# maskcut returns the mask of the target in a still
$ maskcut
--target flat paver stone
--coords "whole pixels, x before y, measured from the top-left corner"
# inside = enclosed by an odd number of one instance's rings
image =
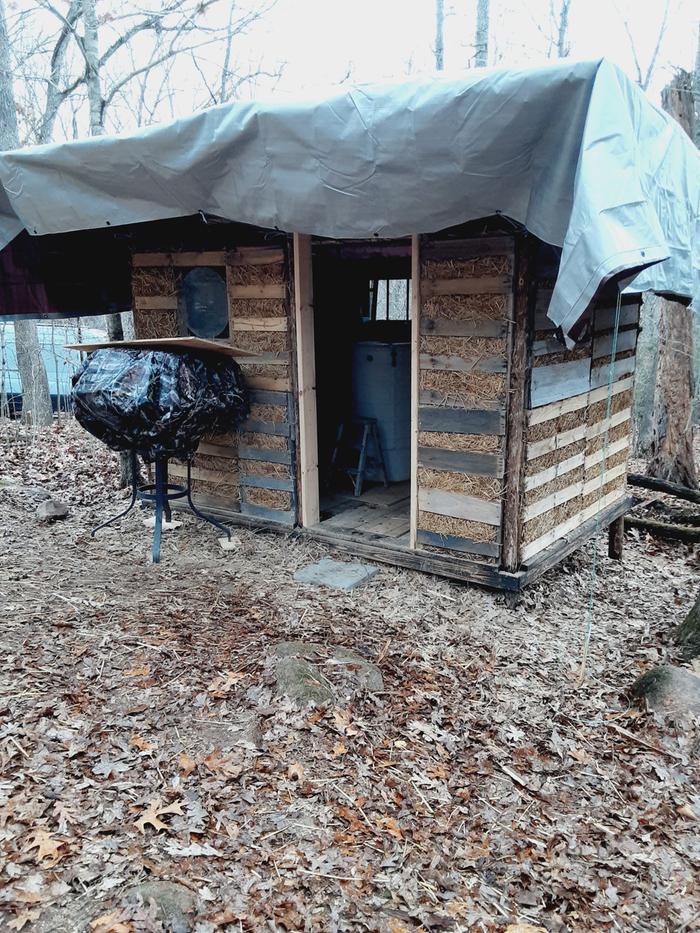
[[[346,590],[350,590],[357,586],[367,582],[378,573],[378,567],[371,565],[337,561],[329,558],[325,558],[315,564],[310,565],[299,570],[293,575],[296,582],[320,585]]]

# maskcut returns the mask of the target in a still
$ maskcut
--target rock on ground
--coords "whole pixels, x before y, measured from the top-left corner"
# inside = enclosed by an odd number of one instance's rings
[[[36,510],[36,515],[39,521],[51,521],[64,518],[68,515],[68,508],[64,503],[54,499],[48,498],[40,502]]]
[[[632,686],[632,694],[639,698],[644,698],[654,711],[663,714],[700,714],[700,678],[687,669],[671,665],[663,665],[651,669],[639,677]]]
[[[324,646],[320,644],[297,641],[280,642],[271,650],[271,663],[274,673],[276,694],[286,696],[302,705],[320,706],[334,703],[357,692],[381,692],[384,687],[383,676],[378,666],[369,661],[356,651],[342,646]]]

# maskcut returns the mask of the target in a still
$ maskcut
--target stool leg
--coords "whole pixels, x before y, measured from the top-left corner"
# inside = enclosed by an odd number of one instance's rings
[[[357,471],[354,484],[354,494],[356,498],[361,495],[363,486],[367,455],[367,449],[370,427],[368,424],[364,424],[363,430],[362,439]]]
[[[127,507],[117,514],[97,525],[91,532],[91,537],[95,536],[96,532],[103,528],[108,526],[128,514],[134,506],[137,498],[138,484],[138,475],[136,471],[136,454],[132,450],[132,490],[131,499]]]
[[[163,475],[163,463],[161,458],[157,458],[155,465],[155,520],[152,549],[152,563],[160,563],[161,539],[164,498]]]
[[[162,471],[163,475],[164,506],[164,514],[166,522],[170,523],[172,520],[170,501],[168,497],[168,485],[169,481],[168,474],[168,460],[164,458]]]
[[[379,436],[378,428],[376,423],[372,423],[372,434],[377,454],[378,461],[381,472],[384,487],[388,487],[388,482],[383,452]]]

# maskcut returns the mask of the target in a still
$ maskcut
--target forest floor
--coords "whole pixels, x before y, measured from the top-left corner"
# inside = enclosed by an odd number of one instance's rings
[[[516,610],[488,591],[382,565],[374,580],[350,593],[296,584],[293,571],[329,553],[324,546],[295,537],[236,530],[237,550],[223,552],[212,529],[185,516],[183,527],[165,534],[162,564],[149,564],[150,536],[139,513],[92,539],[88,530],[119,505],[111,453],[70,423],[25,446],[6,427],[0,481],[0,668],[0,929],[45,933],[137,933],[141,931],[459,931],[700,930],[699,744],[697,722],[659,718],[630,701],[627,690],[639,673],[674,654],[670,635],[696,596],[699,574],[698,550],[629,533],[622,565],[609,560],[601,534],[594,576],[591,544],[529,589]],[[301,708],[275,693],[271,649],[289,639],[319,645],[315,658],[335,696],[320,707]],[[328,654],[336,645],[353,649],[380,668],[384,690],[365,693],[349,688]],[[69,517],[50,525],[37,522],[35,495],[25,487],[42,487],[69,505]],[[593,628],[584,682],[578,683],[587,621]]]

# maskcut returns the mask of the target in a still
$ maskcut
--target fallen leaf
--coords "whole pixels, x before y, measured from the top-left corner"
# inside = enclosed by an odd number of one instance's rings
[[[223,698],[230,692],[233,686],[246,676],[241,671],[228,671],[215,678],[207,688],[207,692],[216,698]]]
[[[574,759],[580,763],[586,765],[592,763],[593,760],[590,754],[588,754],[584,749],[574,748],[569,751],[569,755]]]
[[[181,857],[186,858],[204,856],[216,856],[221,857],[222,853],[209,845],[196,843],[192,843],[186,846],[173,841],[167,843],[166,849],[169,854],[174,857]]]
[[[166,805],[159,799],[154,799],[149,803],[147,808],[141,817],[134,824],[142,834],[145,834],[145,829],[147,825],[151,825],[155,830],[167,830],[169,827],[159,817],[172,814],[179,815],[183,815],[182,809],[178,801],[172,804]]]
[[[150,665],[142,665],[144,666],[132,668],[124,671],[124,675],[130,677],[140,677],[149,676],[151,673],[151,669]]]
[[[683,804],[677,808],[677,813],[681,816],[694,821],[698,821],[698,815],[694,809],[688,804]]]
[[[288,766],[287,773],[287,777],[291,780],[295,779],[300,782],[304,781],[305,775],[304,769],[302,765],[298,763],[293,763]]]
[[[136,734],[131,736],[129,744],[137,748],[141,751],[151,751],[156,747],[155,744]]]
[[[333,716],[334,724],[339,731],[348,736],[353,736],[358,734],[359,730],[351,724],[351,716],[349,710],[339,709],[334,709]]]
[[[515,924],[511,924],[506,927],[506,933],[547,933],[546,928],[540,926],[536,926],[528,923],[517,923]]]
[[[348,749],[343,743],[340,742],[335,744],[333,748],[333,752],[334,756],[341,756],[347,753]]]
[[[117,911],[102,915],[90,923],[90,930],[94,933],[133,933],[133,924],[123,921],[127,915],[124,911]]]
[[[239,777],[243,770],[242,765],[236,762],[233,755],[222,756],[220,749],[215,749],[210,755],[203,759],[203,763],[208,770],[215,774],[224,776],[230,778],[235,778]]]
[[[186,779],[196,768],[196,763],[194,759],[186,753],[183,752],[178,755],[178,764],[183,775]]]
[[[399,826],[395,819],[388,817],[383,817],[375,819],[379,828],[384,830],[398,840],[403,840],[403,835]]]
[[[33,859],[38,862],[43,861],[47,861],[52,865],[59,861],[66,854],[59,852],[64,845],[63,841],[57,839],[43,827],[39,827],[31,833],[26,850],[38,849]]]
[[[37,909],[34,910],[26,909],[19,912],[14,919],[7,924],[7,928],[11,930],[21,931],[27,923],[31,923],[40,918],[41,911]]]

